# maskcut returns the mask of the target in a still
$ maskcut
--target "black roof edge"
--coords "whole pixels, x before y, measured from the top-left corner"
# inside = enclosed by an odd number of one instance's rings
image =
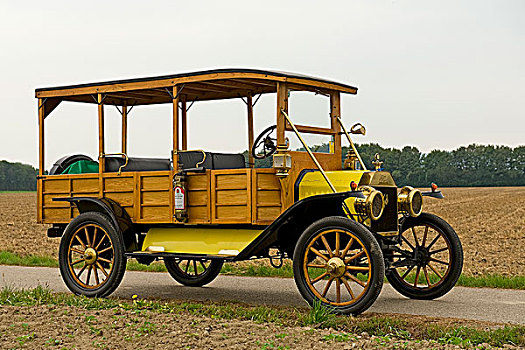
[[[54,87],[40,88],[35,89],[35,92],[48,91],[96,86],[101,85],[109,85],[123,83],[130,83],[147,81],[171,79],[218,73],[252,73],[269,75],[281,77],[295,78],[304,79],[337,85],[346,88],[358,90],[358,88],[353,86],[320,78],[294,73],[286,72],[255,69],[227,68],[222,69],[215,69],[200,71],[160,76],[129,79],[107,81],[101,82],[72,85]]]

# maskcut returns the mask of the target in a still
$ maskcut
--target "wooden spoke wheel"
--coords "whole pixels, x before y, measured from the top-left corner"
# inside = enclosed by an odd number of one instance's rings
[[[407,297],[418,299],[432,299],[442,296],[452,289],[461,274],[463,262],[463,255],[461,243],[456,233],[449,224],[442,219],[432,214],[424,213],[417,218],[411,217],[405,219],[401,226],[401,244],[385,255],[391,262],[391,268],[387,273],[387,279],[396,290]]]
[[[384,275],[384,263],[381,251],[378,243],[369,230],[361,224],[342,217],[327,217],[316,222],[307,228],[301,236],[296,245],[293,264],[295,281],[300,292],[311,305],[316,299],[336,312],[357,314],[362,312],[372,305],[381,291]]]
[[[62,277],[67,286],[73,293],[89,296],[107,296],[117,288],[121,281],[125,270],[126,262],[120,237],[107,217],[97,212],[89,212],[81,214],[71,221],[65,230],[59,247],[59,261]]]
[[[175,258],[173,259],[164,259],[165,266],[172,277],[178,282],[184,285],[189,286],[199,287],[207,284],[214,280],[219,274],[223,264],[223,260],[216,259],[210,260],[203,259],[179,258]]]

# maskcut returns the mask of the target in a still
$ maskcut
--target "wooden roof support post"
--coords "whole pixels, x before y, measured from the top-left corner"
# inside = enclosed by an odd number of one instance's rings
[[[341,146],[341,126],[338,121],[337,118],[341,116],[340,97],[340,93],[335,91],[330,93],[330,111],[331,127],[334,133],[334,153],[337,157],[337,159],[341,159],[342,155],[341,154],[342,151]]]
[[[44,173],[45,164],[44,151],[44,123],[45,113],[44,109],[45,107],[43,99],[38,99],[38,114],[39,136],[39,176],[43,175]]]
[[[103,97],[101,93],[97,94],[98,112],[99,137],[99,144],[98,142],[99,148],[99,197],[103,197],[104,192],[103,189],[103,179],[102,174],[103,176],[105,162],[104,147],[104,112]]]
[[[254,141],[254,135],[253,114],[253,108],[252,95],[250,92],[247,97],[247,107],[248,129],[248,147],[249,163],[249,167],[252,168],[254,167],[254,160],[251,149],[252,149]]]
[[[179,90],[177,86],[173,86],[172,96],[173,116],[172,127],[173,125],[173,149],[172,151],[173,167],[176,171],[178,167],[178,161],[179,139],[179,110],[178,105],[179,99],[178,92]]]
[[[281,112],[282,109],[288,114],[288,91],[286,83],[277,82],[277,119],[276,123],[277,127],[277,146],[285,147],[285,125],[286,121],[284,116]]]
[[[122,107],[122,149],[121,153],[127,154],[127,122],[128,112],[127,105],[125,102]]]
[[[181,114],[182,124],[182,150],[187,150],[187,113],[186,100],[184,96],[182,96],[181,101],[181,108],[182,116]]]

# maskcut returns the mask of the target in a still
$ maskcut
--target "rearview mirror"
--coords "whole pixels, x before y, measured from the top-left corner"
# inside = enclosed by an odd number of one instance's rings
[[[365,135],[366,133],[366,128],[360,123],[355,123],[351,128],[350,133],[353,134],[358,134]]]

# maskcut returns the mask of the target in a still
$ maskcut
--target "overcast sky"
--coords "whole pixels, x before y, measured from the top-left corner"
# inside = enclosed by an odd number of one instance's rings
[[[34,88],[187,72],[206,69],[236,67],[282,70],[326,78],[360,87],[357,95],[343,97],[342,116],[348,126],[357,121],[367,125],[368,135],[356,138],[356,142],[376,142],[389,147],[416,146],[424,152],[437,148],[449,150],[468,143],[525,145],[525,1],[515,1],[194,1],[0,1],[0,158],[38,165],[37,106]],[[197,102],[189,112],[189,147],[220,151],[243,151],[247,144],[245,106],[239,99],[223,102]],[[63,155],[72,153],[97,154],[97,114],[95,105],[63,103],[46,120],[46,168]],[[171,105],[156,107],[137,107],[130,113],[130,155],[170,157]],[[327,126],[328,101],[324,97],[307,94],[292,94],[290,115],[297,122]],[[120,143],[120,116],[113,106],[106,108],[107,152],[118,152]],[[275,122],[275,96],[262,97],[255,109],[256,132]],[[321,141],[310,137],[310,142]]]

